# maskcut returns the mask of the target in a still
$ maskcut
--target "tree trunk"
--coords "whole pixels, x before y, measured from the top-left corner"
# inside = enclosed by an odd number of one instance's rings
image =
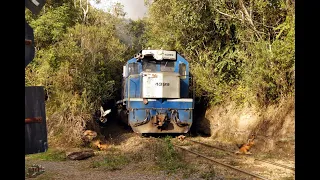
[[[85,24],[87,19],[87,15],[89,8],[89,0],[86,1],[86,9],[84,8],[82,4],[82,0],[80,0],[80,7],[83,11],[83,23]]]

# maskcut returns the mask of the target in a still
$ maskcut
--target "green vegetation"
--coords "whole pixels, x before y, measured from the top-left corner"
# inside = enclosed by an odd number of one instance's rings
[[[266,106],[278,102],[280,98],[294,95],[294,67],[295,55],[294,37],[295,33],[294,28],[294,2],[282,0],[241,0],[237,1],[227,0],[206,0],[202,1],[196,0],[158,0],[149,5],[149,16],[146,21],[146,36],[148,40],[144,47],[175,49],[190,61],[193,75],[195,76],[197,85],[197,95],[207,97],[211,104],[222,103],[229,100],[234,101],[241,105],[245,103],[254,104],[260,106]]]
[[[157,159],[156,162],[159,167],[161,170],[165,170],[168,173],[174,173],[178,170],[184,168],[185,168],[185,164],[182,158],[181,154],[178,153],[174,148],[172,143],[171,142],[171,137],[167,136],[168,137],[165,137],[164,141],[165,142],[160,144],[160,147],[157,147],[157,151],[155,154],[157,155]]]
[[[87,13],[80,6],[80,1],[63,0],[65,1],[48,1],[38,16],[32,15],[30,11],[26,9],[26,20],[34,29],[36,52],[36,58],[26,67],[26,86],[35,86],[39,85],[44,86],[48,98],[46,104],[48,127],[50,142],[55,140],[61,143],[76,146],[80,144],[82,132],[85,127],[90,127],[99,132],[99,130],[94,123],[93,115],[103,102],[115,98],[118,94],[120,87],[122,66],[127,56],[126,51],[129,47],[119,37],[120,28],[124,22],[123,16],[113,14],[94,9],[90,5]],[[86,7],[86,3],[82,1],[82,6]]]
[[[92,163],[92,167],[95,168],[101,167],[107,170],[111,170],[111,171],[115,170],[119,170],[121,169],[130,162],[128,157],[124,155],[115,155],[109,154],[101,161],[95,161]]]
[[[66,160],[66,154],[64,150],[60,150],[52,148],[49,148],[46,152],[34,154],[27,155],[26,157],[29,157],[31,159],[38,160],[55,161],[62,161]]]
[[[235,102],[240,106],[247,104],[262,107],[278,103],[281,98],[294,96],[295,84],[294,68],[295,62],[295,5],[293,0],[237,0],[158,0],[153,3],[146,1],[149,7],[149,12],[146,18],[135,21],[123,19],[125,14],[122,4],[116,3],[112,12],[105,12],[96,9],[89,5],[87,10],[86,1],[72,0],[63,0],[59,1],[47,1],[44,7],[39,15],[33,15],[26,9],[26,20],[34,29],[36,53],[36,58],[27,66],[25,76],[26,86],[44,86],[48,98],[46,102],[47,120],[50,142],[55,141],[73,146],[79,146],[81,139],[81,132],[88,127],[99,132],[92,116],[102,103],[111,99],[118,99],[120,93],[122,64],[140,49],[150,47],[154,49],[160,48],[176,50],[186,58],[191,64],[191,72],[194,76],[196,81],[196,96],[204,97],[213,105],[231,101]],[[173,155],[168,145],[169,154],[164,154],[164,162],[176,161]]]
[[[217,175],[216,174],[213,168],[212,167],[209,171],[201,173],[200,177],[206,180],[215,179],[213,178]]]
[[[196,164],[192,164],[188,163],[185,162],[185,167],[182,171],[182,178],[185,179],[189,178],[190,176],[195,174],[201,171],[198,169]]]

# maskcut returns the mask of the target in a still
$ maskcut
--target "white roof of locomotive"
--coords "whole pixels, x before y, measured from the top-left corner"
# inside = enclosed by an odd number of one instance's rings
[[[142,50],[142,53],[140,53],[144,56],[153,56],[154,59],[159,60],[167,59],[168,60],[176,60],[177,58],[177,53],[176,51],[160,50],[151,50],[147,49],[149,50]]]

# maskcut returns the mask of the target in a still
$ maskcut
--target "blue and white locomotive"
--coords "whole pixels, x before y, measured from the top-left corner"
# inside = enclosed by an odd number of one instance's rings
[[[189,131],[193,121],[194,97],[190,91],[191,78],[189,74],[189,64],[186,59],[185,59],[175,51],[159,50],[142,50],[131,59],[127,61],[123,69],[122,96],[122,100],[117,102],[118,108],[118,114],[121,120],[130,126],[134,132],[143,134],[148,133],[186,133]]]

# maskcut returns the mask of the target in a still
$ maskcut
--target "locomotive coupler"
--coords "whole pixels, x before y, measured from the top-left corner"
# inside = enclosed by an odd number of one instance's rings
[[[164,114],[160,113],[160,114],[155,115],[153,119],[153,121],[154,125],[160,127],[164,125],[167,118],[166,114]]]

